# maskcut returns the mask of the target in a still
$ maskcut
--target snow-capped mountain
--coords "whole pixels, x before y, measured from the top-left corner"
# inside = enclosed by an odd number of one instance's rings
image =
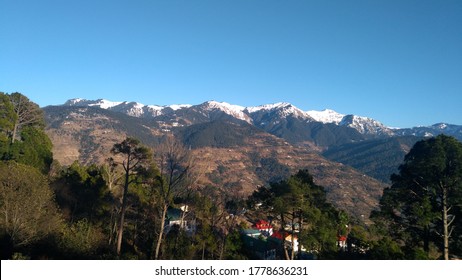
[[[322,111],[318,111],[310,110],[312,111],[307,111],[307,114],[314,119],[319,122],[326,123],[332,123],[339,124],[345,116],[346,115],[341,114],[329,109],[326,109]]]
[[[330,123],[353,128],[362,134],[369,135],[391,134],[391,130],[387,128],[379,122],[369,118],[352,115],[343,115],[332,110],[316,111],[304,111],[289,103],[284,102],[251,107],[245,107],[224,102],[210,101],[197,105],[172,105],[168,106],[146,105],[136,102],[115,102],[103,99],[94,100],[78,99],[72,99],[63,104],[66,106],[86,106],[97,107],[127,114],[134,117],[155,118],[161,116],[169,116],[181,110],[190,110],[203,115],[207,119],[216,119],[218,115],[225,114],[258,126],[264,126],[269,122],[276,122],[289,117],[295,118],[307,122],[320,122],[326,124]]]
[[[373,119],[367,117],[363,117],[352,115],[345,115],[339,124],[341,126],[345,126],[350,127],[355,129],[362,134],[369,135],[388,135],[390,136],[394,134],[393,130],[385,126],[381,123]]]
[[[405,136],[409,135],[421,137],[431,137],[436,136],[440,134],[444,134],[456,137],[457,138],[462,141],[462,126],[443,123],[439,123],[429,126],[422,126],[410,128],[398,129],[394,130],[395,135],[401,136]]]
[[[241,120],[251,123],[252,121],[250,117],[243,111],[245,111],[245,107],[237,105],[233,105],[225,102],[209,101],[206,102],[196,106],[198,108],[199,108],[205,112],[222,112],[235,118]]]
[[[146,105],[136,102],[115,102],[103,99],[93,100],[89,100],[77,98],[75,99],[71,99],[64,103],[65,106],[81,106],[98,107],[103,109],[107,109],[112,111],[124,113],[131,116],[136,117],[154,118],[158,116],[163,115],[169,112],[191,107],[191,105],[172,105],[168,106]]]
[[[290,116],[299,118],[303,118],[309,120],[315,120],[307,114],[308,113],[303,111],[289,103],[283,102],[279,102],[281,103],[270,104],[253,107],[249,107],[245,108],[245,112],[250,115],[263,114],[271,114],[273,113],[283,118]]]
[[[407,129],[393,129],[385,126],[378,121],[371,118],[349,114],[345,115],[328,109],[321,111],[304,111],[289,103],[284,102],[251,107],[245,107],[224,102],[208,101],[198,105],[172,105],[166,106],[146,105],[136,102],[115,102],[103,99],[94,100],[78,99],[67,100],[64,106],[84,106],[97,107],[126,114],[135,117],[154,119],[167,124],[170,122],[172,126],[181,126],[215,120],[232,118],[244,121],[272,133],[277,130],[282,134],[281,130],[291,130],[310,124],[312,130],[314,124],[318,123],[354,129],[362,135],[369,137],[384,136],[400,136],[411,135],[427,137],[445,133],[451,135],[462,135],[462,127],[457,125],[439,124],[428,127],[418,127]],[[288,125],[287,120],[291,121]],[[298,122],[295,126],[294,121]]]

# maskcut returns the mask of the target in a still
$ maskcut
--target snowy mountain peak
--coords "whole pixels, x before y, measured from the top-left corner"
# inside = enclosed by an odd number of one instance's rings
[[[211,100],[213,101],[208,101],[202,104],[204,105],[214,109],[221,109],[227,111],[238,113],[239,112],[243,112],[245,108],[245,107],[240,106],[238,105],[234,105],[224,102],[219,102],[215,101]]]
[[[104,109],[108,109],[119,105],[125,102],[114,102],[103,99],[91,100],[84,99],[78,98],[74,98],[76,99],[71,99],[65,102],[64,105],[67,106],[96,106]]]
[[[269,104],[252,107],[247,107],[246,109],[249,113],[253,113],[255,112],[264,110],[265,111],[272,111],[280,109],[287,107],[293,106],[292,104],[284,102],[278,102],[280,103]]]
[[[86,99],[78,98],[74,98],[69,100],[64,103],[65,106],[88,106],[88,105],[93,103],[97,101],[91,101]]]
[[[186,104],[173,104],[175,105],[170,105],[166,107],[169,108],[173,110],[174,111],[180,110],[181,109],[188,108],[192,107],[192,105]]]
[[[270,113],[274,113],[283,118],[290,116],[293,116],[305,119],[306,118],[311,119],[311,118],[307,113],[303,111],[291,104],[286,102],[280,102],[278,103],[270,104],[253,107],[248,107],[244,110],[250,114],[256,114],[262,112]]]
[[[202,107],[207,110],[219,110],[238,119],[243,120],[250,123],[251,122],[251,118],[244,112],[245,108],[245,107],[237,105],[233,105],[225,102],[209,101],[206,102],[200,105]]]
[[[393,135],[393,130],[385,126],[381,123],[371,118],[358,116],[354,115],[345,115],[341,121],[338,125],[343,126],[347,126],[355,129],[362,134],[371,135]]]
[[[308,115],[318,122],[327,123],[332,123],[339,124],[345,116],[345,115],[338,113],[335,111],[328,109],[326,109],[322,111],[316,111],[312,110],[307,112]]]

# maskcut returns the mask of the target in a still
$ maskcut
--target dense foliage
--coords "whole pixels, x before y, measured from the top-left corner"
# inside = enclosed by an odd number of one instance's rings
[[[48,172],[52,162],[52,144],[50,140],[43,130],[44,126],[43,112],[39,110],[38,105],[32,102],[26,97],[19,93],[8,94],[0,93],[0,114],[1,118],[0,125],[0,159],[6,161],[11,160],[35,167],[45,174]]]

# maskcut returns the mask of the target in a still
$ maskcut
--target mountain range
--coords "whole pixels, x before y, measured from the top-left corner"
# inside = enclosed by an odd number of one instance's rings
[[[330,124],[342,128],[350,128],[355,130],[366,139],[383,136],[387,137],[394,136],[410,136],[429,137],[444,133],[462,140],[462,126],[443,123],[435,124],[431,126],[421,126],[410,128],[388,128],[380,122],[371,118],[348,114],[342,114],[328,109],[321,111],[304,111],[289,103],[284,102],[253,107],[245,107],[224,102],[210,101],[197,105],[172,105],[166,106],[146,105],[136,102],[115,102],[102,99],[94,100],[78,99],[79,98],[66,101],[64,106],[83,106],[96,107],[126,114],[130,116],[158,120],[166,126],[185,126],[230,117],[241,120],[267,131],[277,131],[281,124],[288,120],[295,120],[307,124],[320,123],[326,125]],[[357,140],[353,135],[351,141]]]
[[[225,193],[246,197],[258,187],[286,177],[300,169],[307,169],[313,174],[315,182],[325,187],[330,201],[359,219],[367,219],[371,210],[376,206],[384,188],[388,186],[390,175],[395,172],[412,145],[423,137],[444,133],[462,140],[462,126],[445,124],[404,129],[389,128],[370,118],[353,115],[344,115],[331,110],[317,111],[303,111],[288,103],[281,103],[252,107],[245,107],[222,102],[210,101],[197,105],[148,106],[135,102],[114,102],[102,99],[96,100],[73,99],[60,106],[49,106],[44,108],[47,126],[46,131],[53,143],[54,158],[65,166],[76,160],[86,164],[96,163],[101,164],[110,154],[111,146],[129,136],[136,137],[148,146],[156,147],[166,134],[173,134],[189,148],[195,156],[198,165],[206,172],[199,183],[204,186],[216,188]]]

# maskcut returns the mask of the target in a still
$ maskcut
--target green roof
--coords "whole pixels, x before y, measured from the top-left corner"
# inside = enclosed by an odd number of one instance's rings
[[[242,234],[247,235],[252,235],[261,234],[261,232],[259,230],[255,229],[243,229],[241,232]]]

